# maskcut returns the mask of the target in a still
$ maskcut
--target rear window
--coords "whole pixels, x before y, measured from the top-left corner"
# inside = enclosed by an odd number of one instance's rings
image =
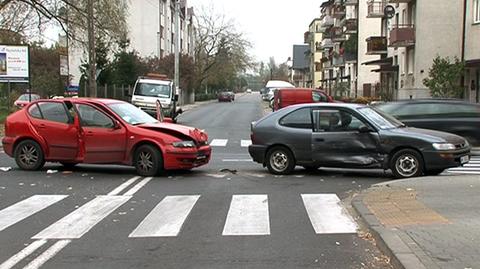
[[[312,129],[312,125],[311,112],[310,108],[304,108],[297,110],[290,113],[283,117],[280,121],[280,125],[293,128],[308,129]]]
[[[64,123],[69,123],[69,118],[66,110],[63,104],[62,103],[50,102],[43,102],[38,104],[39,106],[44,119],[47,120],[55,122]]]

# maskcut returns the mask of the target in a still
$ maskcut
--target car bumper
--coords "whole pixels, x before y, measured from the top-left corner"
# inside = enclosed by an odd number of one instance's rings
[[[14,139],[10,137],[4,137],[2,140],[3,151],[9,156],[12,157],[13,155],[13,149]]]
[[[248,149],[249,153],[255,162],[259,163],[264,164],[267,147],[262,145],[253,145],[253,144],[248,147]]]
[[[166,153],[164,157],[164,168],[167,170],[173,170],[190,169],[204,165],[208,163],[211,157],[211,146],[203,146],[199,148],[175,148],[173,147],[167,148]]]
[[[423,152],[423,156],[425,161],[425,166],[427,170],[442,169],[457,167],[461,166],[465,164],[461,162],[461,158],[465,156],[470,156],[470,149],[462,149],[464,150],[450,151],[427,151]]]

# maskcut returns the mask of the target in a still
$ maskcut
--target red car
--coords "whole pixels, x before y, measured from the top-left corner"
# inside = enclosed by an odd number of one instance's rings
[[[32,102],[37,100],[41,98],[40,97],[38,94],[31,94],[25,93],[27,94],[22,94],[14,103],[15,106],[19,108],[21,108],[29,104],[31,99]]]
[[[78,99],[39,100],[31,103],[24,108],[7,117],[5,124],[5,136],[2,141],[5,153],[15,158],[17,165],[23,170],[39,170],[46,161],[53,162],[58,162],[66,166],[73,166],[79,163],[100,164],[118,164],[134,166],[138,174],[142,176],[153,176],[165,170],[191,169],[208,163],[211,156],[211,148],[208,144],[208,137],[206,133],[197,129],[172,123],[160,122],[136,107],[123,101],[106,99]]]
[[[225,101],[230,102],[234,101],[235,97],[235,94],[232,92],[220,92],[218,95],[218,100],[219,102],[223,102]]]

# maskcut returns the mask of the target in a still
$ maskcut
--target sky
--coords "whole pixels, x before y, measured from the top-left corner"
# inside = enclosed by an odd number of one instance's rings
[[[224,14],[228,18],[233,19],[237,26],[239,31],[243,32],[253,45],[251,55],[255,57],[257,61],[261,61],[268,62],[269,58],[273,56],[277,64],[286,62],[288,57],[292,56],[293,44],[303,44],[304,32],[308,31],[309,24],[316,18],[320,16],[320,6],[323,0],[300,0],[296,1],[278,0],[244,0],[240,1],[226,0],[187,0],[188,6],[192,6],[196,9],[200,11],[202,6],[213,6],[214,10],[218,13]]]

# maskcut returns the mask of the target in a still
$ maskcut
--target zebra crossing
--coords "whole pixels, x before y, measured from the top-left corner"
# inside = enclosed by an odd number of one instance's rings
[[[228,145],[238,145],[238,142],[240,142],[240,147],[245,148],[252,144],[251,140],[247,140],[233,141],[233,142],[228,139],[212,139],[210,143],[209,142],[210,146],[215,147],[225,147]]]
[[[467,174],[480,175],[480,155],[472,155],[469,162],[465,164],[461,167],[452,168],[445,171],[449,174]]]

